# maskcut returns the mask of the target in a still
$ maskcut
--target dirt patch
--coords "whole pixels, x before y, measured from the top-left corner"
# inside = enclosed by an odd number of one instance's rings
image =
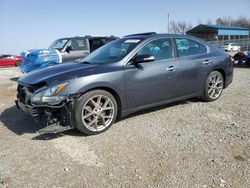
[[[88,145],[81,142],[79,138],[78,139],[72,136],[64,136],[62,137],[61,137],[52,141],[55,148],[64,154],[68,157],[72,158],[72,160],[78,162],[78,163],[83,165],[100,167],[103,165],[102,160],[98,158],[98,157],[93,150],[90,149]]]

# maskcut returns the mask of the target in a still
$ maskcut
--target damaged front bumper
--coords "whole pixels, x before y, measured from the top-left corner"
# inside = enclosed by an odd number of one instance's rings
[[[33,106],[22,103],[20,100],[15,100],[16,106],[19,110],[20,109],[31,116],[35,118],[39,116],[40,112],[41,111],[37,108],[33,107]]]
[[[74,124],[74,120],[73,113],[75,100],[74,97],[67,97],[61,104],[55,105],[44,105],[26,104],[21,101],[18,98],[15,102],[17,108],[20,109],[31,116],[38,122],[44,125],[44,128],[38,131],[40,134],[45,133],[56,133],[68,130],[73,129],[75,128]]]

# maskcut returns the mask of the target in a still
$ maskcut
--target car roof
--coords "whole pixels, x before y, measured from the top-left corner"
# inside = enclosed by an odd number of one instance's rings
[[[95,36],[87,35],[85,36],[80,37],[82,36],[68,37],[67,37],[56,39],[59,40],[63,40],[76,39],[80,39],[84,38],[91,39],[95,39],[99,38],[103,39],[114,38],[118,38],[112,35],[110,36]]]
[[[196,41],[201,43],[207,46],[213,47],[205,41],[199,38],[193,36],[181,34],[169,33],[160,33],[152,32],[148,32],[146,33],[141,33],[128,35],[123,37],[125,39],[137,39],[146,40],[155,39],[163,37],[170,38],[184,38]]]
[[[195,38],[193,37],[188,35],[180,34],[164,33],[148,32],[146,33],[142,33],[127,35],[123,37],[126,38],[138,38],[145,39],[150,38],[165,37],[169,37],[176,38],[180,37],[191,38]]]

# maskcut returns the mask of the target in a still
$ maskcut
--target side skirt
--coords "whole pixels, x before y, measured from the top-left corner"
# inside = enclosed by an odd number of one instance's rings
[[[153,108],[156,107],[163,105],[164,105],[176,102],[183,100],[184,100],[192,98],[201,96],[203,94],[200,92],[198,93],[182,97],[174,98],[175,99],[170,99],[163,101],[157,102],[155,103],[142,106],[132,109],[122,111],[122,117],[125,117],[129,115],[130,114],[140,111],[147,109]]]

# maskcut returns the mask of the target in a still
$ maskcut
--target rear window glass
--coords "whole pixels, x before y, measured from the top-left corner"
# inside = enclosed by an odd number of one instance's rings
[[[200,43],[193,40],[188,39],[184,38],[178,38],[176,39],[175,39],[177,50],[178,57],[182,57],[186,56],[202,54],[207,52],[206,46]]]

